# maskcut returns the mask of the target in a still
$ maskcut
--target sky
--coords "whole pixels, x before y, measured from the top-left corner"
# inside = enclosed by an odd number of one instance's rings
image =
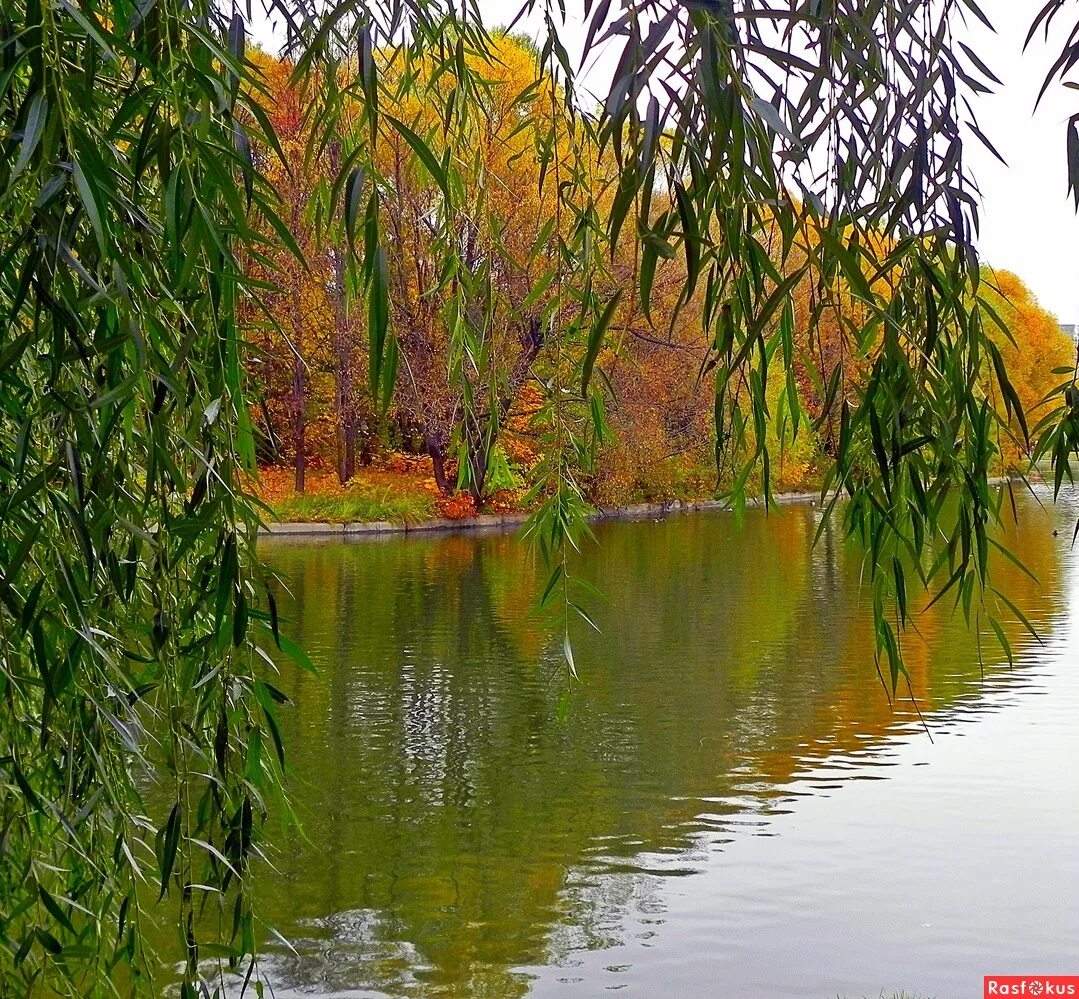
[[[1016,272],[1033,291],[1041,304],[1065,323],[1079,323],[1079,219],[1067,191],[1065,144],[1067,117],[1079,109],[1079,91],[1052,85],[1036,112],[1034,102],[1046,71],[1060,49],[1061,31],[1053,31],[1047,44],[1040,34],[1025,53],[1021,50],[1032,17],[1042,5],[1040,0],[980,0],[981,6],[996,28],[993,34],[974,20],[966,29],[966,40],[1004,83],[994,94],[979,96],[974,104],[980,127],[1008,163],[1003,166],[971,136],[967,144],[968,162],[982,193],[982,223],[979,245],[983,259],[991,266]],[[589,61],[584,84],[604,94],[618,54],[617,39]],[[479,0],[479,7],[489,26],[506,23],[519,8],[520,0]],[[569,22],[561,35],[571,57],[578,58],[584,38],[581,19],[572,12],[584,6],[571,0]],[[266,46],[273,29],[255,24],[256,37]],[[524,22],[517,28],[538,35],[537,25]],[[1076,7],[1067,12],[1074,24]]]
[[[1036,112],[1033,107],[1046,70],[1060,50],[1060,31],[1052,33],[1047,45],[1040,34],[1024,55],[1021,49],[1032,17],[1043,4],[1029,0],[982,0],[982,7],[998,31],[993,36],[986,29],[972,30],[972,46],[1006,85],[991,96],[983,96],[976,106],[980,126],[1008,162],[1007,168],[974,143],[969,146],[971,167],[982,191],[983,209],[980,247],[983,258],[994,266],[1016,272],[1034,292],[1042,305],[1066,323],[1079,323],[1079,218],[1068,196],[1065,145],[1067,118],[1079,110],[1079,91],[1052,86]],[[1073,24],[1077,12],[1074,6],[1068,13]]]
[[[980,127],[1008,163],[1005,167],[971,135],[967,145],[968,163],[982,193],[982,223],[979,245],[983,260],[991,266],[1016,272],[1044,306],[1063,323],[1079,323],[1079,217],[1068,195],[1065,145],[1067,118],[1079,110],[1079,91],[1052,85],[1035,112],[1035,101],[1047,70],[1060,51],[1062,30],[1053,29],[1047,42],[1040,32],[1024,54],[1023,45],[1031,21],[1043,0],[980,0],[980,6],[996,29],[993,33],[972,18],[960,36],[1004,83],[993,95],[980,95],[973,105]],[[607,87],[621,45],[617,38],[586,65],[586,82],[597,90]],[[569,2],[571,18],[563,37],[571,56],[577,57],[584,40],[584,28],[572,12],[583,4]],[[489,25],[506,22],[507,11],[519,5],[513,0],[481,0],[480,9]],[[1069,26],[1075,22],[1076,6],[1063,15]]]

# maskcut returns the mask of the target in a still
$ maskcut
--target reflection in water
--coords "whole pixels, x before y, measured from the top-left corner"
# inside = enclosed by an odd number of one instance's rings
[[[268,959],[278,994],[448,996],[590,995],[627,986],[630,994],[826,995],[909,985],[947,995],[1001,964],[979,964],[971,939],[991,956],[1052,953],[1079,930],[1074,890],[1055,929],[1033,910],[1034,926],[983,924],[978,912],[954,910],[970,893],[954,882],[968,825],[1027,791],[1019,766],[1014,788],[1003,771],[1030,749],[1022,740],[990,746],[1007,755],[996,774],[971,772],[962,784],[942,779],[958,758],[954,746],[978,741],[996,714],[1035,710],[1039,691],[1058,686],[1038,744],[1050,746],[1079,698],[1061,668],[1070,640],[1060,629],[1072,573],[1067,532],[1029,500],[1011,539],[1042,585],[1003,564],[1000,581],[1051,638],[1040,653],[1013,628],[1017,667],[979,666],[975,642],[942,603],[917,619],[922,638],[908,648],[914,693],[936,742],[930,745],[908,700],[890,706],[873,668],[870,609],[860,605],[857,562],[828,531],[812,549],[818,514],[809,507],[749,516],[739,529],[723,514],[601,525],[580,569],[607,597],[594,611],[603,633],[574,635],[582,678],[564,723],[556,717],[564,685],[558,648],[532,614],[541,575],[516,537],[498,536],[323,544],[274,541],[264,553],[291,585],[293,632],[321,667],[317,678],[297,671],[283,678],[296,706],[283,714],[305,840],[290,835],[265,886],[262,911],[295,945],[297,954],[272,949]],[[999,857],[983,853],[1032,885],[1049,878],[1078,887],[1075,852],[1016,855],[998,835]],[[1075,781],[1060,787],[1061,761],[1037,755],[1043,784],[1067,800],[1045,820],[1075,836]],[[902,900],[920,896],[919,930],[885,925]],[[849,940],[876,920],[883,934],[854,954]],[[925,847],[912,857],[902,836]]]

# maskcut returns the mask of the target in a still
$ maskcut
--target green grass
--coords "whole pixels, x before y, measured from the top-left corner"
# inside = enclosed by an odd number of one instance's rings
[[[352,491],[347,495],[292,495],[272,504],[277,519],[283,522],[311,522],[336,523],[386,521],[397,524],[415,524],[435,517],[434,497],[417,494],[403,494],[386,488],[360,493]]]

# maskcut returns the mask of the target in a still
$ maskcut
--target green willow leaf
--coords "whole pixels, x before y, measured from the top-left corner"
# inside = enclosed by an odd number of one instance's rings
[[[398,119],[388,114],[384,116],[406,141],[419,158],[428,172],[440,188],[447,202],[451,201],[448,177],[444,166],[436,157],[426,142],[414,131]]]
[[[76,186],[98,243],[99,250],[103,256],[108,254],[109,246],[108,231],[106,227],[104,207],[95,188],[91,183],[78,159],[72,161],[72,172]]]
[[[587,349],[582,363],[581,390],[582,395],[586,396],[593,369],[605,336],[621,299],[621,290],[618,290],[609,300],[589,331]]]
[[[27,115],[20,147],[19,155],[11,171],[12,178],[18,175],[26,167],[34,153],[40,141],[50,109],[46,95],[42,92],[38,92],[33,97]]]

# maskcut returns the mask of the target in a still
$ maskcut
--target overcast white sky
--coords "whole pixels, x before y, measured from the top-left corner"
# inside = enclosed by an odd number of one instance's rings
[[[1008,162],[1005,168],[972,135],[967,146],[971,168],[982,190],[983,206],[980,246],[984,260],[993,266],[1013,271],[1021,276],[1042,303],[1063,322],[1079,323],[1079,219],[1068,197],[1065,146],[1067,117],[1079,110],[1079,92],[1052,85],[1035,113],[1035,100],[1047,69],[1060,50],[1061,30],[1053,30],[1047,44],[1040,33],[1025,54],[1021,48],[1032,19],[1044,0],[979,0],[982,8],[997,29],[994,34],[972,19],[967,42],[1006,85],[990,96],[982,96],[975,105],[980,127]],[[617,38],[599,56],[589,75],[597,88],[607,85],[621,46]],[[481,0],[480,9],[490,25],[504,23],[519,6],[516,0]],[[567,31],[567,48],[575,57],[583,43],[583,30],[571,23]],[[584,5],[571,2],[566,5],[571,12]],[[1077,7],[1068,12],[1073,25]]]
[[[1063,322],[1079,322],[1079,221],[1067,195],[1065,143],[1067,117],[1079,109],[1079,91],[1053,86],[1035,113],[1034,101],[1046,70],[1059,50],[1060,32],[1054,32],[1047,45],[1038,38],[1024,55],[1021,46],[1031,19],[1042,4],[1042,0],[980,0],[981,5],[998,30],[993,35],[977,23],[971,24],[968,42],[1006,84],[996,94],[980,97],[976,107],[981,128],[1009,163],[1005,168],[971,136],[968,146],[971,168],[982,190],[983,208],[980,247],[985,262],[1015,272],[1031,287],[1041,303]],[[489,26],[508,22],[519,8],[521,0],[480,0],[479,6]],[[589,77],[597,89],[607,84],[619,51],[614,44],[598,55]],[[579,18],[572,18],[563,38],[572,57],[578,54],[584,37]],[[255,29],[265,45],[268,40],[265,24]],[[584,5],[572,0],[566,6],[572,13]]]
[[[1034,291],[1040,302],[1063,322],[1079,322],[1079,221],[1067,194],[1065,143],[1067,117],[1079,110],[1079,91],[1064,89],[1059,84],[1051,88],[1035,113],[1034,102],[1046,70],[1059,50],[1060,32],[1054,32],[1047,46],[1038,35],[1025,55],[1020,51],[1031,19],[1043,3],[1039,0],[982,0],[982,7],[998,29],[995,37],[983,29],[973,32],[972,46],[1007,85],[992,96],[982,97],[978,107],[980,125],[1008,162],[1008,168],[974,145],[970,146],[972,165],[983,195],[983,221],[980,246],[986,262],[1017,272]],[[1068,12],[1074,24],[1075,7]]]

